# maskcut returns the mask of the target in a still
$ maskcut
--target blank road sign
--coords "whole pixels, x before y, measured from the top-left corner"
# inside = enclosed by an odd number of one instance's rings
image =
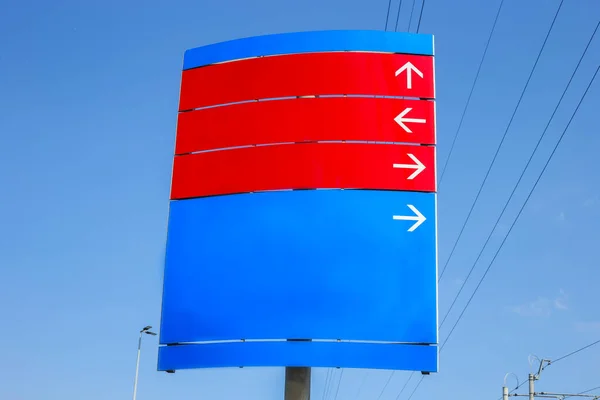
[[[309,338],[430,343],[437,343],[436,312],[436,243],[435,194],[393,191],[347,190],[311,190],[276,192],[212,197],[171,202],[164,285],[161,343],[195,342],[204,340]]]

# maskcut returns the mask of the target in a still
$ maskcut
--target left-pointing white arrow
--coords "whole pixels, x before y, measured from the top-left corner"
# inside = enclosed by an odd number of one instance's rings
[[[394,118],[395,122],[403,129],[408,133],[412,133],[412,130],[404,123],[426,123],[426,119],[414,118],[405,118],[405,116],[413,109],[411,108],[405,108],[401,113]]]
[[[413,179],[417,176],[426,168],[424,164],[417,158],[412,154],[408,153],[406,154],[416,163],[414,164],[393,164],[393,168],[411,169],[415,169],[415,171],[406,179],[411,180]]]
[[[426,219],[413,205],[409,204],[406,205],[412,210],[415,215],[413,216],[398,216],[394,215],[393,218],[395,220],[401,220],[416,221],[408,230],[408,232],[412,232],[422,224]]]

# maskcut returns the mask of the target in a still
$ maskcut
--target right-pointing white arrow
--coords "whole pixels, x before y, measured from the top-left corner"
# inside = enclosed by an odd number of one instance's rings
[[[426,168],[424,164],[417,158],[412,154],[408,153],[406,154],[416,163],[414,164],[393,164],[393,168],[414,169],[416,170],[406,179],[410,180],[414,179],[417,176]]]
[[[411,131],[405,124],[406,123],[426,123],[426,119],[412,118],[403,118],[413,109],[411,108],[405,108],[401,113],[394,118],[394,121],[408,133],[412,133],[412,129]]]
[[[414,66],[411,62],[408,62],[405,64],[395,72],[395,76],[397,76],[403,72],[406,71],[406,77],[407,87],[408,89],[412,89],[412,72],[415,72],[419,77],[423,78],[423,73]]]
[[[415,215],[416,216],[398,216],[394,215],[393,218],[395,220],[401,220],[416,221],[408,230],[408,232],[412,232],[422,224],[426,219],[413,205],[409,204],[406,205],[412,210]]]

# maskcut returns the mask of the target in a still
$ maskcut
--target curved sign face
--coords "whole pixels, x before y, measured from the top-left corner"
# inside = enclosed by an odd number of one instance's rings
[[[323,31],[268,35],[219,43],[185,51],[172,178],[160,337],[159,370],[240,366],[301,366],[394,369],[437,372],[437,228],[435,94],[433,39],[431,35],[370,31]]]

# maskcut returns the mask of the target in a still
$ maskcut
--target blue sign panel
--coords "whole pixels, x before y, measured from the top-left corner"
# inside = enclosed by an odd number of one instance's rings
[[[163,298],[163,315],[160,340],[162,344],[218,340],[255,339],[331,339],[425,343],[437,343],[436,310],[436,276],[435,193],[358,190],[310,190],[254,193],[176,201],[171,203]]]
[[[233,40],[187,50],[184,57],[184,70],[232,60],[264,56],[321,52],[352,51],[396,53],[433,56],[433,35],[396,32],[353,30],[349,31],[341,30],[339,31],[318,31],[287,33],[259,36]]]

